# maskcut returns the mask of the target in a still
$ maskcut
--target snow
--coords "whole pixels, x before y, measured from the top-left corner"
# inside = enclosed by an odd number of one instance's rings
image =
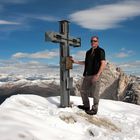
[[[19,94],[21,95],[14,95],[6,99],[6,101],[1,104],[0,109],[0,140],[60,140],[118,140],[140,140],[140,106],[117,101],[115,101],[100,99],[99,110],[97,115],[93,116],[89,116],[83,111],[75,107],[83,102],[81,102],[81,97],[71,96],[70,101],[71,99],[71,106],[73,107],[61,108],[59,107],[60,103],[60,97],[56,96],[57,97],[52,97],[46,98],[36,95],[25,95]]]

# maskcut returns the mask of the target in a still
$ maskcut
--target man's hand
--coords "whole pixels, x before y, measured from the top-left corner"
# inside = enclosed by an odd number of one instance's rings
[[[74,62],[74,60],[72,56],[69,56],[71,61],[72,61],[73,64]]]
[[[83,65],[85,65],[85,61],[80,61],[74,60],[72,56],[70,56],[70,58],[72,62],[73,63]]]
[[[72,56],[70,56],[70,58],[72,62],[72,63],[76,63],[75,62]]]
[[[94,75],[93,75],[92,79],[92,83],[96,82],[99,78],[100,75],[98,74]]]

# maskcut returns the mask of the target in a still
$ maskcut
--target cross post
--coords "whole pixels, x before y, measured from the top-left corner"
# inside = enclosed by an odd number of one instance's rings
[[[72,62],[70,56],[69,46],[80,47],[81,43],[81,39],[79,38],[70,37],[69,34],[69,21],[65,20],[61,20],[63,21],[60,21],[60,33],[52,32],[45,32],[45,39],[46,41],[50,41],[56,43],[60,43],[60,96],[61,94],[60,102],[60,106],[63,107],[69,107],[70,105],[70,91],[73,87],[73,79],[74,78],[70,77],[70,69],[72,69]]]

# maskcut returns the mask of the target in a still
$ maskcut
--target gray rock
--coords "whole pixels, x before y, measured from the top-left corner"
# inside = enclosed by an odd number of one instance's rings
[[[116,100],[133,103],[136,104],[140,104],[140,78],[135,76],[130,75],[126,75],[120,68],[115,65],[111,63],[107,63],[107,65],[103,73],[102,74],[100,86],[100,98],[107,99]],[[79,96],[80,94],[79,89],[80,91],[80,86],[82,82],[82,78],[81,80],[77,81],[75,85],[75,94]]]

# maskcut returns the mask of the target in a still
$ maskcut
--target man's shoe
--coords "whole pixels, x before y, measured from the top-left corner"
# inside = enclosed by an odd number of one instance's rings
[[[90,109],[90,107],[86,107],[83,105],[78,105],[77,107],[80,109],[84,110],[85,111],[91,110]]]
[[[94,110],[93,109],[85,111],[87,114],[92,115],[96,115],[97,114],[97,110]]]

